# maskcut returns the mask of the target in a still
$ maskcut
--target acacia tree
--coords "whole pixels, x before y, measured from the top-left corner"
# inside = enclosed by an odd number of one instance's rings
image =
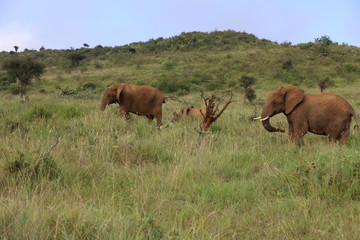
[[[3,62],[3,69],[6,70],[9,76],[18,79],[20,83],[20,97],[22,98],[25,92],[26,88],[26,86],[30,83],[33,78],[39,79],[40,75],[44,72],[45,65],[38,61],[28,57],[14,57],[16,58],[11,58]]]

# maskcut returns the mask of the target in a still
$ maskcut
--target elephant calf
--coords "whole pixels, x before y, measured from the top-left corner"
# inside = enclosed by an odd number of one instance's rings
[[[289,135],[295,142],[299,143],[299,142],[307,132],[309,132],[320,135],[327,135],[330,141],[340,141],[341,145],[347,143],[350,130],[351,118],[353,117],[355,121],[355,127],[359,128],[355,112],[352,106],[342,97],[332,94],[327,93],[313,94],[307,94],[300,88],[293,86],[289,86],[287,87],[281,87],[269,93],[262,111],[261,117],[257,118],[261,120],[265,129],[271,132],[285,132],[281,129],[272,127],[270,123],[270,118],[279,113],[284,113],[287,118],[289,126]]]
[[[192,106],[188,106],[186,105],[181,109],[177,111],[175,115],[171,121],[172,122],[179,120],[183,118],[183,116],[187,116],[189,119],[193,120],[197,120],[199,121],[203,119],[205,117],[202,115],[206,113],[206,109],[204,108],[195,108]]]

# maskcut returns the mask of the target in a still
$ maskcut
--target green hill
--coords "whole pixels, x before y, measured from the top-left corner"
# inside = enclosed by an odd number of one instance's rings
[[[226,31],[216,31],[209,33],[197,32],[185,33],[169,38],[150,39],[149,41],[132,43],[124,46],[106,47],[99,45],[93,48],[85,48],[62,50],[52,50],[43,48],[39,50],[28,50],[18,53],[0,52],[0,63],[8,58],[16,56],[28,56],[38,59],[46,65],[46,72],[43,76],[41,82],[34,82],[29,92],[57,92],[59,88],[63,89],[67,87],[73,90],[80,90],[84,84],[91,83],[102,89],[109,84],[124,82],[136,84],[145,84],[154,86],[165,92],[177,92],[181,94],[202,89],[212,90],[226,88],[232,86],[237,87],[241,76],[248,75],[257,78],[257,89],[270,89],[280,84],[291,84],[308,87],[317,87],[316,82],[329,77],[338,86],[359,83],[360,63],[360,48],[332,42],[330,38],[326,36],[321,37],[312,42],[292,46],[288,41],[281,44],[264,39],[260,39],[253,35],[244,32]],[[1,90],[6,91],[13,80],[6,77],[4,72],[0,72]]]

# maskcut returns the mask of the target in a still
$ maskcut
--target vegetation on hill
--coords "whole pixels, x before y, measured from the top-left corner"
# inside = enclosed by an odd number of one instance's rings
[[[43,47],[39,50],[28,50],[18,53],[12,53],[4,52],[0,53],[0,63],[9,58],[20,56],[30,57],[38,60],[45,64],[47,72],[43,76],[43,82],[34,84],[33,91],[54,92],[67,87],[77,91],[83,84],[92,83],[98,87],[103,88],[110,84],[124,82],[136,84],[145,84],[157,87],[164,92],[175,92],[180,95],[203,89],[209,90],[224,89],[230,86],[241,89],[240,79],[244,75],[256,78],[257,82],[254,88],[270,89],[280,84],[290,84],[309,87],[316,87],[318,81],[329,77],[338,87],[358,82],[360,71],[360,49],[355,47],[344,44],[333,43],[328,35],[317,38],[312,42],[292,46],[288,41],[280,44],[263,39],[259,39],[255,36],[244,32],[226,31],[217,31],[209,33],[197,32],[183,33],[176,37],[152,39],[146,42],[132,43],[124,46],[106,47],[99,45],[93,48],[83,47],[78,49],[52,50]],[[2,90],[13,89],[10,85],[14,80],[7,77],[3,70],[0,74],[0,84]]]

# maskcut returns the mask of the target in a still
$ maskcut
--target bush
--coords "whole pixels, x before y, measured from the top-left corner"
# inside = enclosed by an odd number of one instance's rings
[[[82,86],[82,90],[93,90],[97,88],[96,84],[92,83],[87,83]]]
[[[251,104],[256,98],[256,94],[254,89],[250,87],[245,90],[245,95],[246,97],[249,101]]]
[[[293,65],[292,60],[287,60],[289,61],[284,62],[282,66],[282,69],[288,71],[292,70],[293,69]]]
[[[19,84],[15,83],[13,83],[8,86],[8,91],[12,94],[16,95],[20,93],[20,88]]]
[[[163,75],[159,81],[158,82],[156,86],[160,91],[169,92],[176,92],[180,90],[184,90],[188,92],[190,90],[190,86],[189,81],[186,80],[179,77],[175,75],[167,76],[169,75]]]
[[[4,90],[8,88],[10,84],[15,83],[16,81],[16,79],[11,78],[4,74],[2,75],[0,75],[0,89],[3,89]]]

